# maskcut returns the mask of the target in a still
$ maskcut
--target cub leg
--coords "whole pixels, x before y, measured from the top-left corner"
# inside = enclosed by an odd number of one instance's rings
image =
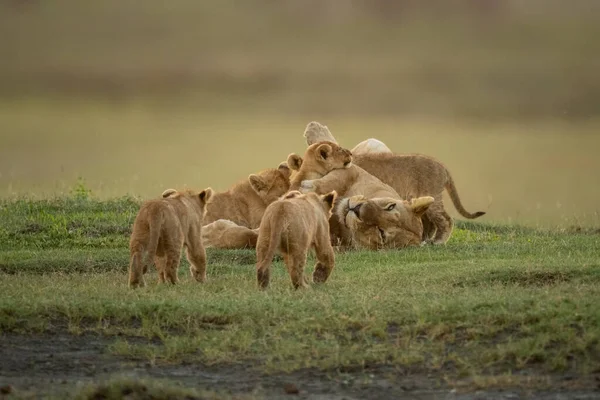
[[[444,209],[442,201],[437,201],[426,211],[425,215],[429,218],[430,222],[434,225],[436,230],[432,243],[435,244],[445,244],[448,240],[452,232],[454,223],[453,220],[448,213]]]
[[[206,282],[206,252],[202,244],[200,237],[198,236],[196,241],[187,244],[186,249],[186,255],[188,260],[190,264],[190,274],[196,281],[201,282]]]
[[[144,287],[145,283],[143,275],[144,269],[144,265],[142,253],[141,251],[133,251],[130,260],[129,274],[129,278],[128,283],[130,288]]]
[[[265,289],[268,287],[270,279],[270,272],[272,261],[272,254],[269,254],[269,241],[265,240],[259,240],[256,247],[257,267],[257,279],[258,285],[260,289]]]
[[[165,274],[166,270],[167,259],[165,255],[160,256],[156,255],[154,259],[155,264],[158,272],[158,279],[159,283],[164,283],[166,278]]]
[[[326,235],[323,235],[321,239],[317,239],[314,246],[317,260],[313,274],[313,282],[318,283],[324,283],[330,275],[335,265],[335,257],[333,248],[331,244],[330,236],[328,231],[326,231]]]
[[[309,286],[306,279],[304,275],[304,270],[306,262],[307,254],[307,250],[303,250],[305,251],[291,253],[284,257],[284,261],[289,272],[293,287],[296,289],[301,288],[305,288]]]

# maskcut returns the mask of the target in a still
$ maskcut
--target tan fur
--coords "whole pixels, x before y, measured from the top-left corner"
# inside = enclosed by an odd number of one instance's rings
[[[432,197],[420,197],[416,199],[414,204],[419,204],[419,208],[413,207],[413,203],[405,201],[394,189],[356,165],[352,165],[351,168],[334,170],[321,179],[307,181],[303,181],[301,191],[313,191],[317,193],[324,193],[334,190],[345,199],[340,200],[335,208],[335,217],[330,220],[331,231],[339,241],[341,245],[353,245],[372,249],[383,248],[400,248],[420,244],[423,234],[422,215],[433,201]]]
[[[238,183],[227,191],[214,194],[207,208],[204,224],[208,224],[221,219],[233,221],[238,225],[253,229],[257,229],[268,205],[275,201],[289,190],[289,184],[290,170],[285,162],[276,169],[270,169],[251,175],[245,180]]]
[[[337,205],[335,209],[337,220],[337,225],[332,224],[338,231],[333,231],[342,242],[341,244],[357,245],[371,249],[396,248],[401,248],[420,245],[422,241],[423,230],[422,215],[434,201],[433,197],[425,196],[409,201],[396,198],[367,198],[358,194],[349,198],[343,198]],[[351,239],[350,243],[343,243],[344,239]]]
[[[335,191],[322,196],[311,193],[304,196],[293,192],[293,196],[272,203],[265,212],[259,230],[257,246],[257,278],[259,287],[263,289],[268,286],[270,278],[270,269],[274,255],[277,250],[281,251],[293,285],[296,288],[309,286],[304,274],[304,268],[309,248],[314,247],[317,260],[313,274],[313,282],[318,283],[326,282],[334,266],[334,252],[331,244],[328,221],[336,196]]]
[[[220,219],[202,227],[202,240],[206,248],[232,249],[245,248],[255,248],[257,243],[258,229],[252,229],[238,225],[234,222],[228,220]]]
[[[301,182],[305,180],[311,180],[321,178],[333,170],[349,168],[352,164],[352,155],[350,151],[341,147],[335,143],[331,142],[320,142],[308,147],[303,158],[295,154],[290,154],[287,161],[288,167],[297,172],[291,177],[290,184],[290,190],[297,190],[300,186]]]
[[[448,240],[453,228],[453,221],[449,214],[444,209],[442,193],[446,189],[457,211],[464,217],[470,219],[478,218],[486,213],[481,211],[470,213],[463,207],[454,182],[447,168],[440,162],[431,157],[417,154],[410,154],[404,155],[380,153],[381,154],[366,154],[356,158],[356,163],[367,171],[395,189],[401,197],[408,199],[423,196],[431,196],[436,200],[423,216],[431,226],[429,231],[425,233],[426,239],[430,240],[435,244],[443,244]]]
[[[258,229],[252,229],[239,225],[232,221],[221,219],[204,226],[202,230],[202,237],[205,247],[211,247],[223,249],[250,248],[255,248],[258,236]],[[293,198],[303,195],[298,191],[290,191],[282,196],[280,199],[286,199]]]
[[[186,246],[186,255],[190,265],[190,272],[193,278],[202,283],[206,280],[206,255],[201,238],[202,221],[206,206],[213,193],[212,189],[208,188],[199,193],[189,191],[181,192],[170,189],[163,192],[163,198],[146,201],[142,205],[134,222],[130,242],[129,287],[146,286],[143,276],[146,272],[149,265],[154,262],[159,274],[159,282],[169,281],[174,284],[178,281],[177,274],[181,256],[182,247]]]
[[[393,188],[404,199],[418,198],[424,196],[432,196],[435,200],[423,216],[425,226],[424,239],[435,244],[443,244],[448,240],[453,228],[453,220],[445,210],[443,204],[442,191],[446,189],[457,211],[465,218],[472,219],[482,216],[485,212],[470,213],[463,207],[453,180],[447,168],[440,162],[431,157],[418,154],[409,154],[405,155],[393,154],[382,142],[370,139],[361,143],[352,150],[354,163]],[[336,141],[327,127],[317,122],[311,122],[307,128],[304,135],[308,144],[312,146],[318,144],[320,140]]]

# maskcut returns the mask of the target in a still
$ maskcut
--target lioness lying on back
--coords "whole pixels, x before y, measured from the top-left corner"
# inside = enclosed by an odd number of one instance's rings
[[[333,170],[320,179],[302,181],[300,191],[305,193],[313,191],[318,194],[322,194],[335,190],[339,195],[341,199],[335,206],[334,215],[330,220],[331,233],[339,239],[339,244],[345,247],[355,245],[372,249],[387,248],[399,248],[419,245],[422,240],[423,232],[422,215],[433,202],[434,198],[427,196],[420,197],[410,201],[405,200],[393,189],[355,164],[348,168]],[[294,165],[302,165],[298,174],[308,167],[303,161]]]
[[[443,164],[431,157],[418,154],[409,154],[403,155],[391,153],[381,142],[375,141],[380,148],[373,152],[368,151],[367,141],[361,143],[363,151],[356,151],[353,157],[353,163],[392,187],[402,198],[408,199],[431,195],[436,200],[424,214],[424,222],[429,228],[425,233],[424,238],[436,244],[441,244],[447,241],[452,231],[453,225],[453,220],[445,210],[443,204],[442,192],[446,189],[457,211],[465,218],[472,219],[482,216],[485,212],[470,213],[466,211],[461,202],[453,180],[448,170]],[[327,127],[316,122],[311,122],[305,131],[305,136],[310,147],[317,145],[322,140],[327,140],[326,144],[336,140]],[[335,189],[339,191],[338,182],[355,178],[339,171],[333,171],[317,186],[322,186],[319,190],[324,191]],[[306,182],[305,187],[314,187],[314,182]]]
[[[273,257],[277,250],[281,251],[293,284],[294,288],[305,287],[309,284],[304,276],[304,268],[309,248],[314,247],[317,260],[312,280],[316,283],[326,282],[334,266],[334,254],[330,238],[328,221],[336,196],[335,192],[320,196],[313,193],[303,195],[296,191],[292,191],[283,199],[272,203],[265,212],[259,229],[257,247],[257,278],[259,287],[264,289],[268,286],[270,278],[270,269]]]
[[[208,188],[199,193],[189,191],[179,192],[172,189],[165,190],[161,199],[150,200],[143,203],[134,222],[130,242],[130,248],[129,287],[145,286],[144,277],[149,265],[154,262],[158,271],[160,282],[169,281],[174,284],[178,281],[177,274],[181,256],[181,249],[185,244],[187,257],[190,264],[190,272],[193,278],[201,282],[206,281],[206,255],[201,238],[202,221],[206,205],[212,194],[212,189]]]

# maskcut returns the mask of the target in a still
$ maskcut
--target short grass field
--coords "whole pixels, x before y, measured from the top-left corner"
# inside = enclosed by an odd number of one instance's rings
[[[328,283],[295,292],[280,260],[273,265],[274,276],[267,292],[257,290],[253,250],[223,251],[208,250],[208,283],[200,284],[190,281],[185,262],[180,269],[180,285],[157,285],[155,271],[150,272],[148,287],[136,291],[127,288],[128,238],[140,202],[133,197],[97,201],[79,184],[69,196],[47,200],[11,199],[0,202],[0,330],[4,337],[35,338],[62,335],[69,338],[101,338],[107,342],[98,361],[100,366],[107,357],[125,362],[141,362],[149,368],[172,368],[178,365],[202,365],[226,375],[242,369],[256,376],[297,376],[312,370],[337,383],[360,377],[362,386],[381,377],[393,382],[401,377],[434,379],[434,387],[465,390],[507,388],[534,390],[591,389],[600,371],[600,231],[594,229],[542,230],[517,226],[459,222],[447,246],[376,252],[348,252],[337,254],[335,269]],[[19,358],[7,346],[2,349],[4,362],[18,370]],[[81,394],[112,390],[111,386],[81,389]],[[128,387],[143,384],[116,382]],[[306,270],[313,271],[311,259]]]

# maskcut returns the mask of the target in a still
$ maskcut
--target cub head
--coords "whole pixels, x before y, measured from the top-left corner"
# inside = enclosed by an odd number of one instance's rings
[[[169,189],[165,190],[162,194],[162,198],[172,198],[185,197],[197,202],[200,206],[203,211],[206,207],[207,202],[208,203],[214,192],[211,187],[205,189],[198,193],[190,190],[180,191],[173,189]]]
[[[333,209],[335,202],[337,198],[337,192],[333,191],[323,195],[319,195],[313,192],[303,194],[298,191],[291,191],[288,195],[292,196],[287,198],[297,198],[302,197],[307,199],[315,204],[316,203],[322,208],[326,215],[328,219],[332,214]]]
[[[333,208],[338,196],[336,191],[333,191],[319,196],[321,202],[329,218],[332,214]]]
[[[288,158],[288,167],[299,170],[308,169],[313,172],[318,172],[324,176],[329,172],[336,169],[349,168],[352,163],[352,155],[351,151],[344,148],[335,143],[326,141],[316,143],[308,147],[302,159],[292,154]]]
[[[340,200],[336,208],[336,214],[341,224],[349,230],[355,244],[359,246],[371,249],[398,248],[421,245],[423,232],[422,215],[434,201],[433,197],[427,196],[416,198],[409,201],[390,198],[378,198],[368,199],[363,196],[354,196]]]
[[[270,169],[254,174],[249,175],[248,180],[253,191],[261,198],[262,198],[265,204],[269,204],[279,199],[283,195],[288,192],[290,185],[290,169],[286,163],[281,163],[277,169]]]

